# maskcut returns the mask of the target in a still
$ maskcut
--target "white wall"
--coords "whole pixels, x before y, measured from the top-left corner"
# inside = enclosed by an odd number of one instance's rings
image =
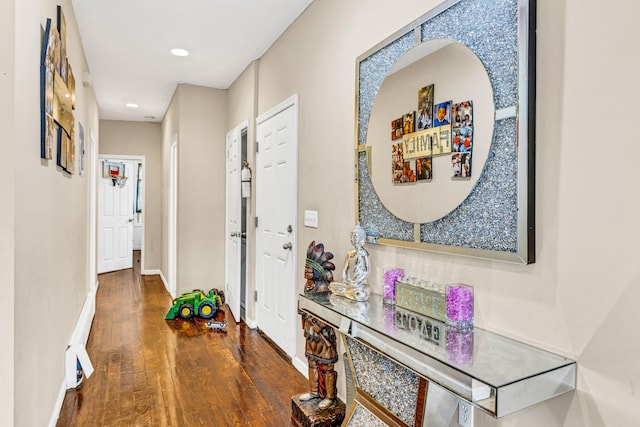
[[[70,0],[25,0],[15,2],[15,15],[11,14],[15,24],[15,62],[13,70],[9,70],[15,77],[15,98],[11,106],[14,111],[15,134],[10,142],[14,149],[6,167],[15,167],[14,227],[15,335],[15,353],[14,424],[18,426],[42,426],[47,424],[56,404],[64,377],[64,360],[65,350],[88,292],[89,238],[88,232],[89,168],[93,166],[87,163],[85,176],[69,175],[57,168],[54,160],[44,161],[40,159],[40,88],[39,75],[41,39],[41,28],[49,17],[56,23],[56,5],[61,4],[66,15],[67,31],[67,54],[77,80],[75,120],[84,126],[87,144],[91,130],[96,136],[98,131],[97,106],[93,92],[82,85],[82,72],[88,71]],[[3,21],[6,12],[3,8]]]
[[[497,421],[477,412],[476,426],[593,426],[636,425],[638,412],[640,375],[640,334],[634,332],[640,318],[636,305],[640,298],[640,270],[636,255],[640,232],[634,221],[640,215],[634,155],[638,139],[626,124],[634,120],[633,104],[640,94],[636,73],[640,60],[630,28],[634,28],[640,4],[630,0],[608,2],[569,0],[538,0],[537,208],[537,262],[529,267],[386,247],[368,246],[373,270],[371,283],[377,283],[384,267],[399,266],[411,274],[440,281],[458,280],[476,286],[476,324],[578,360],[578,390]],[[328,0],[313,2],[309,8],[260,60],[258,98],[259,115],[294,93],[300,94],[300,212],[307,208],[319,211],[319,229],[304,228],[298,220],[300,260],[310,240],[322,241],[336,256],[338,264],[350,246],[348,235],[354,223],[354,187],[345,183],[354,181],[354,106],[356,57],[436,5],[438,0],[407,0],[400,7],[394,2],[367,3]],[[303,358],[303,336],[299,333],[297,354]],[[302,285],[303,265],[298,265],[298,276]]]

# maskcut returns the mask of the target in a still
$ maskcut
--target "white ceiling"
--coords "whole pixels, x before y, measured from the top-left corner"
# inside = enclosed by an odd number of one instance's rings
[[[161,122],[178,82],[223,89],[228,88],[245,68],[254,60],[260,57],[313,0],[72,0],[73,5],[90,71],[90,79],[97,97],[100,119]],[[183,48],[191,53],[186,57],[176,57],[169,52],[174,48]],[[128,108],[127,103],[139,104],[139,108]],[[80,75],[75,80],[85,80]]]

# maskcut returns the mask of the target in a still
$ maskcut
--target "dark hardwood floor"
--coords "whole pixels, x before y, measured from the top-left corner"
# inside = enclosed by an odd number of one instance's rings
[[[224,333],[206,328],[204,320],[164,320],[172,301],[158,276],[139,276],[139,251],[134,258],[134,268],[100,275],[96,313],[87,347],[96,372],[76,389],[69,390],[66,394],[57,426],[291,426],[291,396],[308,390],[307,380],[257,331],[250,329],[242,322],[236,326],[226,306],[215,315],[219,319],[225,316],[229,323]]]

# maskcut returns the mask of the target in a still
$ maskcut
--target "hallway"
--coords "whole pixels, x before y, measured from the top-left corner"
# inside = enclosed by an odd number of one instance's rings
[[[306,379],[262,337],[258,331],[247,328],[244,322],[234,326],[231,319],[225,333],[208,329],[203,321],[163,320],[171,302],[159,276],[139,276],[139,252],[134,253],[134,268],[100,275],[95,317],[87,346],[95,370],[94,374],[76,389],[67,391],[57,426],[225,426],[285,426],[291,424],[291,396],[306,391],[308,387]],[[227,306],[218,316],[225,315],[227,320],[232,318]]]

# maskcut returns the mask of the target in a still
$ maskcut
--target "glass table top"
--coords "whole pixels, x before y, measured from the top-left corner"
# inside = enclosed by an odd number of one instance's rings
[[[343,297],[332,295],[299,295],[299,307],[314,313],[321,307],[370,329],[387,338],[390,342],[408,346],[427,358],[432,358],[466,375],[492,387],[498,388],[573,364],[573,360],[561,356],[477,327],[467,331],[448,329],[444,322],[391,305],[385,305],[379,295],[372,294],[367,302],[356,302]]]

